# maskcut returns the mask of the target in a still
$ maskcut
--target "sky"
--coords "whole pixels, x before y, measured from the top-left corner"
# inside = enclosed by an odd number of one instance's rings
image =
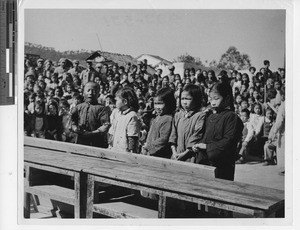
[[[157,10],[145,9],[133,10],[121,9],[25,9],[25,41],[57,49],[61,51],[86,49],[91,50],[101,50],[114,53],[127,54],[136,57],[142,54],[154,54],[171,61],[183,54],[187,53],[195,57],[200,57],[202,62],[220,59],[221,55],[231,46],[235,46],[240,52],[250,55],[252,65],[258,68],[263,67],[263,60],[268,59],[271,63],[271,70],[276,70],[280,67],[284,67],[285,45],[285,10],[220,10],[196,9],[192,10],[176,9],[161,9]]]

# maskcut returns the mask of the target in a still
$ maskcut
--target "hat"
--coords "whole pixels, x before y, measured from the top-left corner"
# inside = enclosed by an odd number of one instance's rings
[[[170,70],[174,70],[175,68],[175,66],[173,65],[169,65],[168,68]]]
[[[93,63],[93,61],[89,59],[85,61],[88,63]]]
[[[75,64],[79,64],[79,61],[78,60],[74,60],[73,63]]]
[[[45,65],[47,63],[51,63],[53,62],[49,59],[46,59],[45,61]]]
[[[97,68],[98,67],[102,67],[102,64],[100,63],[98,63],[94,66]]]
[[[43,62],[45,61],[41,58],[37,60],[37,64],[39,62]]]

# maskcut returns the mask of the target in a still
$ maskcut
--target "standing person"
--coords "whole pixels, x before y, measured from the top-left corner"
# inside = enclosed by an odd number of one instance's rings
[[[175,66],[174,65],[170,65],[168,68],[169,70],[169,74],[165,76],[168,76],[169,82],[174,82],[175,76],[174,72],[175,70]]]
[[[272,141],[276,139],[275,135],[277,135],[277,150],[276,148],[277,154],[277,164],[279,168],[280,172],[279,175],[284,175],[285,171],[285,87],[282,87],[280,91],[281,97],[281,103],[278,109],[278,111],[275,124],[274,125],[274,132],[272,132],[272,134],[269,139]]]
[[[85,85],[89,82],[93,82],[95,77],[96,75],[97,77],[97,73],[96,71],[93,67],[93,63],[92,60],[87,60],[86,62],[88,66],[87,69],[83,70],[80,75],[80,78],[82,82],[83,87]]]
[[[205,135],[201,141],[193,146],[193,150],[200,153],[202,160],[208,160],[209,164],[217,168],[217,173],[215,177],[234,181],[235,165],[235,154],[237,150],[237,145],[241,138],[242,137],[243,123],[234,110],[232,89],[229,83],[223,83],[219,82],[214,85],[211,90],[209,96],[210,104],[212,108],[213,112],[206,120]],[[206,150],[206,153],[200,150]]]
[[[185,86],[181,94],[180,99],[180,104],[181,110],[175,114],[173,121],[172,127],[172,131],[170,136],[169,141],[171,145],[172,153],[172,159],[189,162],[196,163],[196,156],[192,150],[192,146],[199,142],[203,136],[204,132],[205,113],[201,111],[202,107],[202,101],[203,95],[200,87],[195,85],[190,84]]]
[[[88,82],[84,87],[84,95],[85,101],[82,103],[77,105],[72,112],[71,116],[73,127],[73,131],[78,134],[78,144],[90,145],[98,147],[107,148],[108,146],[107,137],[107,133],[109,126],[109,117],[110,113],[107,107],[102,105],[98,104],[97,99],[99,95],[100,88],[98,84],[94,82]]]
[[[172,154],[171,147],[168,143],[172,128],[173,115],[175,111],[176,107],[176,101],[174,96],[174,92],[169,88],[161,88],[157,93],[154,98],[154,107],[157,117],[153,119],[150,125],[150,130],[146,142],[142,148],[143,154],[153,156],[161,157],[166,158],[170,158]]]
[[[73,62],[73,66],[75,66],[68,71],[72,76],[74,78],[75,76],[79,76],[81,72],[81,68],[79,66],[79,62],[78,60],[74,60]]]
[[[137,112],[139,108],[138,101],[137,97],[133,89],[129,87],[125,87],[118,90],[115,97],[116,103],[116,109],[112,113],[111,117],[111,121],[112,125],[109,131],[111,149],[119,151],[127,152],[138,153],[139,136],[141,128],[142,123],[138,117]]]

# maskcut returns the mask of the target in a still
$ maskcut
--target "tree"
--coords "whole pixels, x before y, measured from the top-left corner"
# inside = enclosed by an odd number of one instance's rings
[[[251,65],[251,63],[249,55],[245,54],[241,54],[237,49],[236,47],[232,46],[230,46],[226,52],[221,56],[219,63],[217,66],[218,68],[234,70],[248,69]]]
[[[177,62],[182,62],[194,64],[204,66],[200,58],[198,57],[196,57],[196,58],[192,56],[187,53],[186,54],[178,56],[175,60]]]
[[[209,67],[212,68],[217,68],[218,64],[216,60],[213,60],[209,63]]]

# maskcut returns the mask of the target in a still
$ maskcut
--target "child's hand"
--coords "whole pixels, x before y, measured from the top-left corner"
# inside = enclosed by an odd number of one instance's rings
[[[175,160],[176,160],[180,161],[183,157],[184,158],[187,153],[186,151],[175,155]]]
[[[105,123],[97,129],[99,132],[107,132],[109,128],[110,124],[109,123]]]
[[[196,152],[200,150],[201,149],[206,149],[206,144],[202,143],[197,143],[199,144],[195,144],[192,148],[193,151]]]

